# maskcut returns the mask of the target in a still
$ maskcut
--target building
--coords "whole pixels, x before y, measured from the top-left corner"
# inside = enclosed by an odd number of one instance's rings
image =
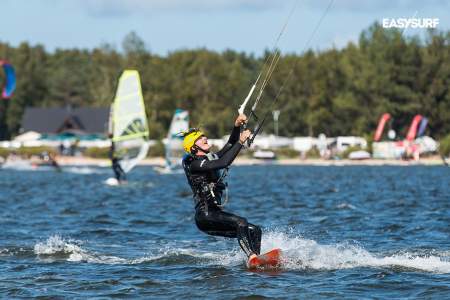
[[[22,119],[20,134],[11,141],[0,142],[0,147],[10,148],[31,147],[47,146],[62,149],[70,149],[74,145],[80,148],[99,147],[110,147],[110,142],[108,138],[109,107],[103,108],[93,108],[89,107],[77,108],[64,108],[54,107],[52,108],[26,108],[25,112]]]
[[[96,108],[87,107],[77,108],[57,108],[26,108],[25,112],[22,119],[21,133],[32,131],[48,136],[54,136],[68,134],[74,135],[81,137],[92,135],[105,137],[108,131],[109,109],[104,107]]]

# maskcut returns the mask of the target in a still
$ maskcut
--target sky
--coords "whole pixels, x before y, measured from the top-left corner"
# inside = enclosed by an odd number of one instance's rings
[[[42,44],[50,52],[58,48],[84,48],[91,49],[107,43],[120,51],[123,38],[133,30],[144,41],[148,51],[162,55],[178,50],[202,47],[218,51],[229,49],[260,55],[264,50],[273,48],[277,38],[291,11],[293,13],[284,32],[277,45],[285,53],[302,53],[305,49],[324,50],[333,47],[341,48],[351,41],[357,41],[360,33],[376,21],[381,23],[384,18],[439,18],[438,30],[446,31],[450,29],[450,0],[432,0],[424,1],[402,0],[0,0],[2,13],[0,31],[0,41],[16,46],[25,41],[33,45]],[[405,35],[424,34],[426,29],[406,29]],[[327,12],[316,32],[312,34],[326,10]]]

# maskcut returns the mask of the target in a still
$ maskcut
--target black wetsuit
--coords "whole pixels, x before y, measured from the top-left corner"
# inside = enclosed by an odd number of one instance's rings
[[[115,143],[111,141],[111,145],[109,153],[109,159],[110,157],[112,163],[112,167],[115,177],[119,182],[127,180],[126,179],[126,174],[123,170],[119,163],[120,159],[115,156]]]
[[[53,166],[51,167],[54,167],[57,172],[61,172],[62,170],[60,166],[54,158],[50,157],[49,157],[51,165]]]
[[[221,174],[220,170],[229,167],[243,146],[239,142],[240,127],[235,127],[227,143],[219,152],[205,156],[186,155],[183,159],[183,166],[189,183],[193,191],[196,211],[195,216],[196,225],[202,231],[208,234],[238,239],[239,244],[248,257],[253,253],[260,255],[261,241],[261,229],[257,226],[247,222],[245,218],[223,211],[220,206],[223,192],[226,187],[222,180]]]

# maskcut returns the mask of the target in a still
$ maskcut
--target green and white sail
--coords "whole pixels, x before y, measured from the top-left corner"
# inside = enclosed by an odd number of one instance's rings
[[[189,130],[189,115],[187,110],[177,109],[172,119],[166,140],[165,141],[165,148],[166,168],[172,169],[181,166],[181,160],[184,154],[183,146],[182,143],[183,139],[180,133]]]
[[[127,173],[143,159],[146,157],[149,147],[148,138],[149,140],[149,131],[141,87],[139,73],[134,70],[125,70],[120,77],[118,86],[111,113],[111,118],[112,140],[115,144],[115,156],[119,158],[122,169]]]

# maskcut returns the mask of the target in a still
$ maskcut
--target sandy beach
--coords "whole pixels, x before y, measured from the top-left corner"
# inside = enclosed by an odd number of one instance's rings
[[[304,165],[327,166],[342,166],[353,165],[376,166],[387,165],[404,166],[427,165],[442,165],[443,162],[439,156],[434,156],[421,159],[420,161],[416,161],[372,159],[362,160],[350,160],[346,159],[338,160],[308,159],[303,160],[301,159],[289,159],[285,158],[274,160],[264,160],[239,157],[235,160],[234,165],[262,165],[266,164],[289,165]],[[100,159],[85,157],[78,157],[62,156],[58,158],[58,164],[65,166],[69,165],[78,166],[91,166],[106,167],[110,165],[110,161],[107,159]],[[142,161],[139,165],[156,166],[164,166],[164,157],[156,157],[154,158],[148,158]]]

